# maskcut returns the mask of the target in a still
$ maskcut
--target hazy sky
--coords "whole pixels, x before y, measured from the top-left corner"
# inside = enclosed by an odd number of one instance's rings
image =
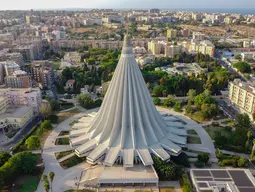
[[[29,9],[60,8],[145,8],[143,9],[150,8],[169,8],[167,9],[176,8],[255,8],[255,0],[0,0],[0,9],[4,10],[5,9]]]

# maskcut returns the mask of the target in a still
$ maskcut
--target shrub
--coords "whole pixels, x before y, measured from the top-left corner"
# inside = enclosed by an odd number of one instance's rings
[[[180,102],[176,102],[174,106],[174,111],[178,112],[182,112],[182,106]]]
[[[50,118],[48,119],[52,122],[50,123],[57,124],[58,122],[58,116],[56,115],[52,115],[48,117]]]
[[[94,103],[94,107],[100,107],[102,103],[102,100],[101,99],[97,99]]]
[[[182,152],[180,155],[176,156],[171,156],[171,160],[175,163],[179,165],[181,165],[185,167],[190,167],[190,162],[189,164],[188,156],[186,154]]]
[[[32,174],[36,171],[36,167],[37,155],[33,154],[30,152],[22,152],[14,155],[1,167],[0,168],[0,187],[2,187],[5,185],[11,184],[18,177],[25,174]]]
[[[230,166],[237,167],[237,160],[233,159],[225,159],[221,161],[217,164],[220,166]]]
[[[40,138],[37,136],[30,136],[25,142],[26,146],[27,144],[27,149],[31,150],[40,148]]]
[[[210,158],[208,153],[201,153],[203,154],[199,154],[198,157],[198,161],[203,162],[206,164],[207,164]]]
[[[53,129],[53,127],[50,120],[45,120],[42,122],[40,127],[44,129],[51,130]]]
[[[158,175],[161,180],[177,180],[179,179],[181,175],[181,171],[180,167],[177,166],[169,162],[162,161],[159,157],[154,157],[153,159],[154,163],[154,167]]]
[[[247,159],[243,157],[241,157],[237,162],[238,167],[248,167],[248,163],[249,163],[248,159]]]
[[[201,161],[198,160],[194,163],[195,167],[199,168],[203,168],[205,165],[205,163]]]
[[[182,176],[180,180],[180,184],[183,190],[183,192],[192,192],[192,188],[190,183],[186,175],[187,174],[182,174]]]
[[[158,105],[162,102],[161,101],[158,97],[154,97],[156,98],[153,98],[154,105]]]
[[[11,156],[8,152],[0,152],[0,168],[3,164],[4,166],[4,163],[8,161]]]
[[[21,147],[25,142],[28,137],[29,137],[36,131],[37,127],[33,127],[28,134],[24,136],[24,138],[17,143],[13,148],[13,152],[15,152],[19,151]]]

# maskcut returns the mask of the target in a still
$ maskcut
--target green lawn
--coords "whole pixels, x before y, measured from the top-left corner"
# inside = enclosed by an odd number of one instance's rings
[[[32,192],[36,191],[39,181],[40,183],[40,178],[29,178],[31,179],[27,179],[24,183],[19,190],[19,192]]]
[[[192,129],[193,130],[187,130],[188,135],[189,134],[198,135],[196,131]]]
[[[75,151],[71,150],[69,151],[59,152],[55,153],[56,159],[59,159],[70,154],[74,152]]]
[[[61,131],[59,135],[60,136],[69,135],[69,131]]]
[[[75,155],[75,156],[72,157],[60,163],[61,167],[63,167],[65,169],[72,167],[80,163],[81,163],[87,159],[85,157],[81,158]]]
[[[68,125],[73,126],[74,124],[80,122],[77,120],[75,120]]]
[[[62,138],[56,139],[55,144],[56,145],[69,145],[70,143],[70,138],[69,137],[67,138]]]
[[[221,123],[225,125],[234,126],[235,122],[231,119],[227,119],[221,122]]]
[[[221,126],[207,125],[208,126],[204,126],[204,128],[210,136],[212,140],[213,139],[214,141],[215,133],[215,132],[219,131],[220,132],[224,135],[228,137],[229,135],[230,137],[231,132],[230,128],[223,127]]]
[[[56,62],[52,62],[54,70],[58,70],[60,66],[61,62],[62,61],[54,61]]]
[[[188,136],[187,141],[187,143],[194,144],[201,144],[201,141],[199,137],[192,137]]]

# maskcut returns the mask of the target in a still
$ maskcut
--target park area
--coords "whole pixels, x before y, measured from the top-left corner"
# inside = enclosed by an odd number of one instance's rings
[[[215,140],[215,135],[216,137],[217,132],[219,132],[223,135],[227,137],[229,137],[231,135],[232,131],[231,132],[232,128],[227,126],[225,127],[219,125],[215,125],[211,124],[211,125],[204,126],[204,128],[211,138],[213,140]]]

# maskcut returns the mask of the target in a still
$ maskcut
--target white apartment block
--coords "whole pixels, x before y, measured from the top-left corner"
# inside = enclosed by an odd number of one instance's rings
[[[255,52],[248,52],[244,53],[241,53],[242,61],[251,60],[255,60]]]
[[[31,107],[35,113],[38,113],[40,111],[40,107],[42,102],[41,92],[39,88],[7,88],[5,89],[0,89],[0,97],[5,98],[7,98],[8,102],[8,108],[17,108],[22,106]]]
[[[83,24],[86,26],[98,25],[102,25],[102,18],[86,18],[88,19],[84,19]]]
[[[232,82],[230,82],[229,87],[229,98],[232,104],[238,108],[242,113],[246,113],[251,117],[249,118],[254,119],[253,114],[254,116],[255,100],[255,87],[247,83],[241,82],[241,81],[237,79]]]

